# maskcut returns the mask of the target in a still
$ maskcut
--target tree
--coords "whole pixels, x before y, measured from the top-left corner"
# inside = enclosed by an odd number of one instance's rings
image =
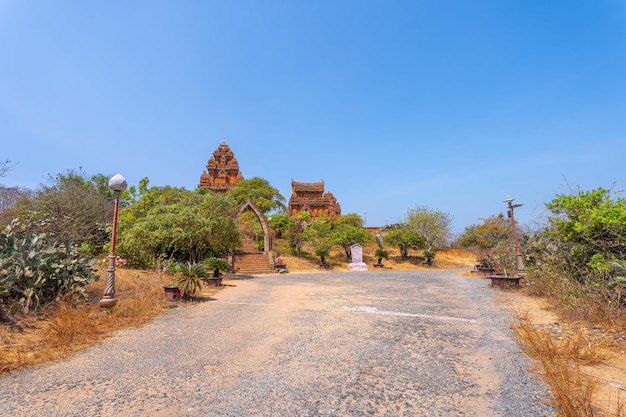
[[[108,187],[108,178],[101,174],[89,176],[82,170],[68,170],[67,172],[48,176],[48,185],[41,185],[30,199],[24,199],[19,202],[16,213],[20,220],[21,231],[32,234],[38,234],[45,233],[49,239],[59,242],[68,241],[81,245],[83,250],[94,255],[99,255],[109,240],[109,227],[113,216],[114,194]]]
[[[251,198],[254,202],[265,215],[271,212],[278,212],[286,210],[285,199],[276,188],[270,185],[268,181],[259,177],[255,177],[242,181],[236,184],[234,188],[227,193],[239,203],[243,202],[246,198]]]
[[[356,244],[361,245],[374,240],[374,236],[363,227],[363,222],[360,216],[353,214],[348,214],[343,216],[339,216],[331,221],[332,239],[333,243],[342,247],[345,252],[347,260],[351,260],[351,246]]]
[[[467,226],[464,231],[458,239],[459,243],[462,247],[470,247],[474,246],[483,249],[493,248],[496,245],[510,240],[512,236],[511,226],[511,222],[502,213],[485,218],[482,224]]]
[[[579,267],[583,265],[598,270],[609,270],[611,262],[626,259],[626,200],[612,196],[610,190],[599,188],[591,191],[580,191],[571,195],[560,194],[546,206],[553,216],[549,218],[550,227],[548,236],[563,247],[568,248],[569,254]]]
[[[291,254],[300,257],[302,252],[302,245],[305,239],[304,235],[307,228],[310,222],[310,213],[303,211],[298,216],[291,225],[286,233],[287,243],[287,248]]]
[[[283,234],[286,234],[289,229],[295,224],[295,220],[286,213],[272,215],[269,221],[270,226],[275,233],[277,238],[282,238]]]
[[[330,250],[333,246],[332,235],[332,224],[326,216],[311,223],[309,227],[304,230],[303,236],[306,241],[310,242],[313,248],[315,255],[320,257],[321,265],[326,263],[325,257],[330,255]]]
[[[433,210],[423,206],[419,206],[408,210],[407,215],[406,227],[422,236],[424,245],[425,253],[432,254],[434,246],[443,244],[446,239],[450,237],[450,230],[453,217],[448,213],[437,210]]]
[[[27,188],[17,187],[10,187],[0,184],[0,224],[7,225],[16,217],[18,212],[17,205],[20,200],[27,200],[33,196],[33,192]]]
[[[165,259],[173,259],[179,261],[199,262],[207,255],[220,254],[240,244],[238,225],[234,217],[237,204],[232,198],[224,194],[190,191],[180,188],[165,187],[150,189],[143,195],[138,203],[121,211],[119,218],[120,227],[118,252],[128,258],[129,262],[137,266],[146,267],[152,266]]]
[[[404,227],[395,227],[390,229],[386,227],[383,239],[386,244],[392,246],[397,246],[400,251],[402,260],[408,259],[408,251],[411,249],[416,249],[423,248],[424,240],[421,235],[413,230]]]

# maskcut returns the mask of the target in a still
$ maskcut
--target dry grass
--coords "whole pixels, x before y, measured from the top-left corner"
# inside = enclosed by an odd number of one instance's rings
[[[415,270],[461,268],[471,268],[475,263],[475,256],[469,251],[457,248],[446,248],[438,249],[436,257],[432,266],[426,266],[422,264],[421,251],[409,251],[409,259],[402,260],[398,249],[388,247],[389,259],[383,261],[386,270]],[[313,250],[305,247],[301,257],[292,256],[281,250],[277,251],[291,272],[304,272],[319,271],[319,258],[312,255]],[[349,263],[343,250],[334,247],[327,261],[335,271],[347,271]],[[373,265],[377,260],[373,255],[378,247],[376,243],[369,243],[363,246],[363,261],[374,271]],[[283,246],[284,242],[279,240],[276,245],[278,249]]]
[[[69,300],[63,301],[35,316],[20,317],[20,325],[15,327],[4,326],[0,327],[0,373],[61,359],[101,341],[115,330],[143,325],[164,312],[167,305],[162,286],[170,281],[166,276],[162,279],[153,272],[122,269],[116,269],[116,297],[119,301],[115,308],[110,311],[101,311],[98,302],[102,298],[105,272],[99,271],[100,280],[86,288],[89,296],[89,303],[77,305]]]
[[[606,339],[588,336],[582,328],[578,328],[563,336],[556,336],[549,331],[533,325],[528,315],[522,315],[518,323],[513,327],[519,340],[523,343],[526,353],[541,364],[540,372],[551,389],[553,405],[561,417],[590,417],[605,416],[626,417],[626,405],[619,397],[615,405],[607,404],[603,409],[597,405],[597,397],[599,386],[598,380],[583,372],[580,367],[605,362],[610,355],[609,344]]]

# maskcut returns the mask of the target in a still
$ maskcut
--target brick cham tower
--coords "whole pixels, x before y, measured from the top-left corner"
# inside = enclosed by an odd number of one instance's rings
[[[328,215],[331,219],[341,215],[341,208],[337,200],[331,192],[324,192],[324,181],[307,183],[308,182],[299,182],[292,180],[292,194],[289,200],[289,215],[295,217],[302,212],[306,211],[310,213],[311,217],[316,218],[322,215]]]

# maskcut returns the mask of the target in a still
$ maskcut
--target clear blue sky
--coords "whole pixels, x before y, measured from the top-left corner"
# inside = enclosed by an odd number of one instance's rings
[[[81,167],[89,174],[123,174],[132,186],[145,176],[153,186],[172,185],[194,190],[210,156],[223,140],[232,147],[244,177],[264,177],[288,199],[292,181],[323,181],[341,204],[343,213],[366,213],[369,226],[399,221],[406,209],[421,205],[453,214],[455,232],[505,210],[504,198],[509,194],[525,205],[516,211],[517,219],[528,224],[544,215],[544,203],[575,188],[626,187],[626,2],[620,0],[568,1],[448,0],[373,1],[362,0],[218,1],[64,1],[0,0],[0,159],[10,159],[16,165],[0,183],[34,188],[49,175]]]

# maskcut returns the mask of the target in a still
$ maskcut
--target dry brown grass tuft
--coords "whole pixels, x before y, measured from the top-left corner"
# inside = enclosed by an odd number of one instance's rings
[[[551,389],[552,397],[552,402],[559,416],[566,417],[584,417],[605,416],[626,417],[625,406],[618,398],[618,403],[611,414],[598,408],[594,401],[599,385],[597,380],[581,371],[581,366],[599,363],[608,359],[607,348],[609,343],[602,339],[593,339],[586,335],[581,328],[575,330],[563,336],[556,336],[548,331],[533,325],[528,316],[522,315],[518,323],[513,328],[518,338],[523,344],[526,353],[541,364],[540,372]]]
[[[154,272],[122,269],[117,269],[116,274],[116,297],[120,300],[115,308],[110,311],[101,310],[98,303],[103,293],[105,272],[100,270],[100,280],[86,288],[89,298],[89,304],[77,304],[69,300],[62,301],[53,307],[41,312],[38,317],[25,317],[21,318],[19,327],[12,328],[4,326],[0,335],[0,373],[27,366],[39,364],[67,357],[73,353],[99,342],[115,330],[143,325],[164,311],[167,304],[162,287],[162,280]]]

